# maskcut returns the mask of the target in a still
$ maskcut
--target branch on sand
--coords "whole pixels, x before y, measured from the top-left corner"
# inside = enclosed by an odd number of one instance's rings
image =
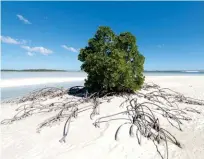
[[[152,141],[156,147],[157,151],[162,159],[166,158],[168,159],[168,143],[170,142],[179,147],[182,148],[181,144],[174,135],[173,135],[160,124],[160,120],[166,119],[171,126],[181,131],[182,121],[188,121],[192,119],[188,116],[188,112],[196,113],[200,114],[201,112],[191,107],[179,108],[179,103],[183,103],[191,105],[197,105],[204,106],[204,100],[195,99],[190,97],[187,97],[179,93],[168,88],[164,88],[152,83],[145,83],[140,91],[131,94],[105,93],[97,92],[92,94],[88,94],[85,88],[77,86],[73,87],[68,90],[61,88],[49,87],[34,91],[23,97],[15,100],[5,101],[8,103],[16,102],[21,105],[16,109],[17,113],[12,119],[4,119],[0,124],[10,124],[16,121],[21,120],[32,115],[40,113],[57,112],[57,113],[40,124],[37,129],[39,133],[43,127],[49,126],[62,120],[65,120],[62,138],[61,137],[60,142],[65,142],[68,134],[72,119],[77,118],[78,114],[91,109],[90,118],[92,119],[100,113],[100,104],[106,102],[110,102],[114,96],[122,96],[125,100],[121,103],[120,107],[123,107],[123,111],[110,115],[101,117],[95,120],[94,126],[99,128],[102,123],[120,120],[125,121],[117,128],[115,135],[115,140],[119,140],[119,132],[124,125],[129,125],[129,134],[131,137],[135,135],[139,144],[141,144],[142,136]],[[159,150],[158,145],[163,142],[165,144],[166,155],[163,155]],[[48,102],[54,98],[59,100],[56,102]],[[144,99],[143,102],[139,102],[140,99]],[[73,94],[71,95],[65,95],[67,94]]]

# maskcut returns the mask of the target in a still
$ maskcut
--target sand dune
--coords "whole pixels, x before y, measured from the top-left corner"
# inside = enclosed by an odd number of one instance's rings
[[[94,120],[90,120],[89,116],[91,111],[87,111],[79,115],[79,117],[71,122],[70,132],[65,143],[60,143],[59,140],[62,136],[62,132],[64,124],[64,121],[49,127],[44,128],[40,133],[36,133],[36,129],[39,124],[50,116],[50,114],[41,114],[32,116],[25,119],[9,125],[1,125],[1,131],[2,159],[65,159],[69,158],[74,159],[152,159],[161,159],[157,152],[153,143],[146,139],[142,138],[142,145],[138,145],[136,137],[129,137],[127,126],[122,128],[118,142],[114,140],[114,135],[116,130],[120,123],[119,121],[102,124],[100,128],[95,128],[93,125]],[[191,113],[189,114],[193,121],[184,121],[182,127],[184,132],[181,132],[163,123],[166,128],[173,133],[182,144],[183,148],[181,149],[172,144],[169,144],[169,159],[204,159],[204,110],[203,106],[191,106],[201,111],[201,114],[195,114]],[[200,99],[204,99],[204,76],[188,76],[181,77],[177,76],[159,77],[153,76],[155,77],[146,77],[146,82],[153,82],[163,87],[168,87],[182,93],[187,96],[195,97]],[[121,97],[116,97],[109,103],[103,103],[100,108],[100,115],[96,117],[107,115],[120,111],[121,111],[120,104],[123,100]],[[2,108],[1,119],[9,118],[16,113],[14,111],[17,106],[16,104],[2,104]],[[161,152],[163,149],[161,146],[160,148]],[[179,106],[183,107],[186,105],[181,105]],[[8,86],[9,81],[7,84],[3,84]]]

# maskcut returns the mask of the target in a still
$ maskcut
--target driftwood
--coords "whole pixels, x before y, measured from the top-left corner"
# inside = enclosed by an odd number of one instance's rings
[[[163,118],[167,120],[170,125],[181,131],[182,131],[182,121],[187,121],[192,119],[188,116],[188,112],[196,113],[200,114],[201,112],[190,107],[179,108],[179,103],[204,106],[204,100],[200,100],[185,96],[168,88],[162,88],[155,84],[149,84],[145,83],[140,91],[130,94],[119,94],[126,100],[119,107],[123,107],[123,111],[107,116],[100,117],[93,123],[95,127],[100,127],[101,123],[109,122],[119,120],[124,120],[124,123],[117,128],[115,135],[115,140],[118,140],[119,136],[119,132],[124,125],[129,125],[129,136],[134,136],[135,135],[139,144],[141,144],[142,136],[151,140],[154,144],[161,158],[164,159],[165,157],[159,150],[158,146],[161,142],[165,143],[167,157],[168,159],[168,142],[170,142],[181,148],[182,148],[181,143],[168,131],[160,125],[160,119]],[[85,89],[77,86],[68,90],[61,88],[50,87],[34,91],[27,95],[16,100],[5,101],[9,103],[14,102],[22,105],[16,109],[17,113],[12,119],[4,119],[0,124],[10,124],[14,122],[38,113],[56,112],[56,115],[39,124],[36,132],[40,132],[43,127],[50,126],[54,123],[65,120],[62,138],[61,137],[60,142],[65,142],[68,134],[70,125],[72,118],[77,118],[78,114],[91,109],[90,120],[100,113],[100,104],[104,102],[109,102],[117,94],[113,92],[101,95],[99,91],[89,95]],[[59,102],[46,103],[47,100],[53,98],[59,99]],[[72,96],[74,92],[78,92],[81,95]],[[72,91],[72,95],[67,96],[65,95]],[[139,102],[139,99],[144,99],[144,102]]]

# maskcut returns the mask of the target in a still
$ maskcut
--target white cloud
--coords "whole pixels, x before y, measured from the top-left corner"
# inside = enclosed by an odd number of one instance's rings
[[[47,55],[53,53],[53,51],[43,47],[35,47],[25,46],[21,46],[23,49],[28,50],[26,51],[33,53],[31,52],[36,52],[40,53],[44,55]]]
[[[21,15],[17,14],[16,16],[20,19],[19,20],[23,21],[25,24],[30,24],[32,23]]]
[[[161,44],[157,45],[158,48],[162,48],[164,45],[165,44]]]
[[[21,44],[26,44],[28,42],[25,40],[21,40]]]
[[[26,42],[27,41],[23,40],[14,39],[8,36],[0,36],[0,38],[1,42],[9,44],[25,44]]]
[[[74,47],[69,47],[65,45],[62,45],[60,46],[67,50],[75,53],[79,52],[79,49],[73,48]]]
[[[34,54],[30,52],[27,52],[28,57],[29,56],[33,56]]]

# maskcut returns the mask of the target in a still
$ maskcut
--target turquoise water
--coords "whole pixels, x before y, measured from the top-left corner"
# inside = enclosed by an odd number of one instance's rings
[[[46,87],[57,87],[62,88],[60,87],[69,88],[73,86],[83,86],[84,84],[84,82],[83,81],[79,82],[76,82],[72,81],[74,82],[58,83],[47,84],[45,85],[46,84],[40,85],[42,84],[38,85],[24,86],[17,87],[1,88],[1,100],[9,99],[19,97],[25,95],[34,90]]]
[[[12,79],[29,78],[42,77],[51,78],[78,77],[86,77],[87,75],[86,73],[82,72],[1,72],[1,79],[4,80]],[[75,81],[71,82],[57,83],[39,85],[25,86],[15,87],[5,88],[1,88],[1,98],[2,100],[12,98],[18,97],[26,94],[33,90],[41,88],[50,86],[57,87],[61,87],[68,88],[77,85],[83,85],[84,83],[83,81],[79,82],[76,82]],[[145,76],[204,76],[204,72],[144,72]]]

